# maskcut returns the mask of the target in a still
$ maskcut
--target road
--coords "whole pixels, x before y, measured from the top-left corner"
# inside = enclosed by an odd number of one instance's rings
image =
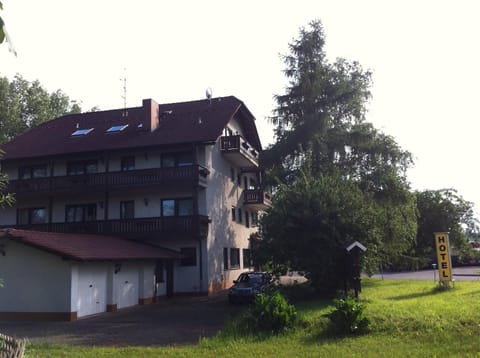
[[[385,272],[382,274],[376,274],[372,277],[376,278],[393,279],[428,280],[438,280],[438,270],[431,270],[425,270],[410,272]],[[453,277],[456,281],[480,281],[480,266],[471,266],[469,267],[457,267],[452,269]]]

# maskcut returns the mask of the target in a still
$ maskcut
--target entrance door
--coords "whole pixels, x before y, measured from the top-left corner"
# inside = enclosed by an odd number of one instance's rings
[[[133,264],[131,265],[123,263],[121,270],[117,274],[115,278],[115,283],[117,286],[117,302],[118,308],[122,308],[132,306],[138,304],[139,294],[139,278],[138,267]]]
[[[79,268],[78,286],[77,307],[77,316],[79,317],[104,312],[106,311],[106,277],[105,268],[101,265],[86,264]]]

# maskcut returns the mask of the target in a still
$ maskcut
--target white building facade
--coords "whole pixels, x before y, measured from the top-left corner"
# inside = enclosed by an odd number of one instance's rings
[[[142,107],[64,116],[40,125],[3,146],[5,154],[0,163],[2,172],[8,175],[10,182],[8,191],[16,194],[16,204],[12,207],[0,209],[0,227],[49,232],[106,235],[143,242],[173,250],[181,255],[182,259],[150,262],[148,271],[136,267],[122,271],[123,278],[115,276],[120,282],[132,282],[130,291],[140,290],[140,281],[152,276],[152,296],[183,294],[210,294],[228,288],[241,271],[253,269],[249,237],[257,230],[258,216],[271,205],[270,196],[262,185],[262,172],[258,162],[261,147],[253,116],[242,102],[234,97],[221,97],[207,100],[159,105],[152,100],[144,100]],[[83,277],[105,271],[107,278],[109,269],[100,264],[83,269],[77,265],[64,262],[66,276],[80,288]],[[115,290],[128,290],[107,279],[105,283],[105,297],[99,297],[102,307],[109,305],[107,297],[116,297]],[[133,292],[130,299],[124,294],[115,303],[117,308],[125,307],[138,300],[138,292]]]

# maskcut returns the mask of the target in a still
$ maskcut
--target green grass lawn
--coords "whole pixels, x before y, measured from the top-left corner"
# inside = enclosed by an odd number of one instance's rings
[[[239,334],[233,323],[214,338],[201,340],[197,346],[159,347],[132,347],[126,348],[61,346],[55,345],[29,345],[26,353],[26,357],[158,357],[162,356],[183,357],[374,357],[480,357],[480,282],[457,282],[454,288],[446,291],[438,290],[436,285],[431,281],[409,281],[364,279],[361,300],[366,304],[366,314],[372,323],[370,333],[359,336],[335,337],[326,333],[327,318],[323,315],[332,310],[331,302],[310,300],[296,303],[299,318],[296,328],[284,334],[277,336],[250,337]]]

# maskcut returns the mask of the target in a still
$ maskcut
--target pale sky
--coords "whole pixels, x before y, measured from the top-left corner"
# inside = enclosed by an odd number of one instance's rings
[[[212,88],[214,97],[232,95],[242,100],[255,116],[263,145],[271,144],[273,134],[267,119],[274,107],[273,94],[282,94],[286,83],[279,54],[287,52],[288,43],[298,36],[298,30],[314,19],[321,19],[327,38],[326,52],[330,58],[342,57],[360,62],[364,68],[373,71],[373,95],[367,120],[394,137],[401,146],[413,153],[416,165],[408,174],[413,189],[456,188],[465,199],[476,203],[476,208],[480,213],[479,166],[477,162],[478,112],[476,102],[480,80],[480,51],[478,43],[480,32],[480,1],[380,1],[355,0],[237,1],[163,1],[81,0],[3,0],[4,10],[2,14],[19,56],[15,58],[4,45],[0,49],[0,75],[12,78],[17,72],[30,81],[37,79],[50,91],[61,89],[72,99],[80,101],[84,110],[97,106],[104,110],[123,107],[123,77],[127,77],[127,106],[140,106],[143,98],[152,98],[160,103],[203,99],[207,87]]]

